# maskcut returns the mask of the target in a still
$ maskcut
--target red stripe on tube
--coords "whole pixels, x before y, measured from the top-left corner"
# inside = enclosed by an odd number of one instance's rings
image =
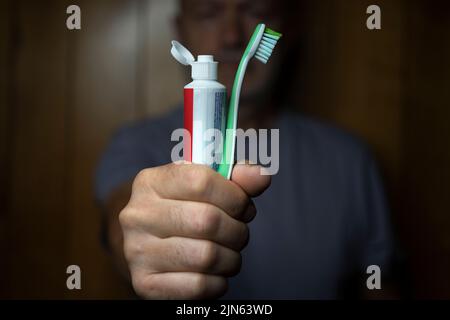
[[[184,128],[189,132],[189,136],[184,138],[184,159],[187,161],[192,162],[192,152],[193,130],[193,103],[194,89],[184,89]]]

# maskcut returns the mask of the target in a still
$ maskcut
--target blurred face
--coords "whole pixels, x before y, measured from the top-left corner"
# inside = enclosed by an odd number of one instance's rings
[[[262,22],[271,28],[278,31],[280,27],[280,12],[275,0],[181,0],[181,8],[177,23],[178,30],[181,40],[194,55],[205,54],[212,54],[219,63],[219,81],[226,86],[230,94],[240,59],[257,24]],[[249,65],[246,73],[244,89],[241,96],[244,99],[258,96],[269,83],[275,72],[278,64],[276,60],[277,55],[274,55],[266,66],[254,59]]]

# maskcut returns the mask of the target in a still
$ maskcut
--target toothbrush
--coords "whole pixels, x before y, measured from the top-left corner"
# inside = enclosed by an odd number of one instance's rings
[[[254,57],[266,65],[272,53],[272,52],[281,36],[281,34],[266,27],[265,24],[258,24],[254,32],[240,61],[233,86],[227,118],[226,130],[226,134],[222,162],[219,166],[218,171],[221,175],[227,179],[231,179],[231,175],[233,167],[236,139],[236,134],[240,94],[243,81],[248,63]]]

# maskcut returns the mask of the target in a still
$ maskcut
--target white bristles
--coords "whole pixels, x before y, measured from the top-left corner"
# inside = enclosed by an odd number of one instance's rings
[[[279,38],[279,37],[276,36],[271,34],[265,33],[264,33],[257,50],[255,56],[255,58],[265,64],[267,63],[276,45]]]
[[[261,40],[261,44],[266,45],[264,46],[271,48],[269,49],[273,49],[275,46],[275,44],[270,43],[265,40]]]
[[[261,52],[263,52],[270,56],[272,52],[273,51],[269,49],[263,45],[259,45],[261,46],[257,49]]]
[[[264,33],[263,37],[269,38],[273,39],[277,41],[279,38],[279,37],[266,33]]]
[[[260,52],[256,52],[256,53],[255,55],[260,57],[261,58],[265,60],[268,60],[270,57],[270,55],[264,54]]]
[[[264,64],[266,64],[268,60],[261,57],[257,55],[255,55],[255,58],[262,62]]]
[[[278,41],[271,38],[269,38],[265,36],[263,36],[262,40],[267,42],[268,43],[273,44],[271,45],[276,45],[277,42]]]

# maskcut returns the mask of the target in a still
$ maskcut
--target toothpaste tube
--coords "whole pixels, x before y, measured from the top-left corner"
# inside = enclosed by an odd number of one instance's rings
[[[193,163],[208,165],[213,169],[217,170],[222,157],[224,134],[226,123],[226,87],[217,81],[217,74],[218,64],[211,55],[200,55],[196,61],[190,52],[184,47],[176,41],[172,41],[172,48],[171,52],[175,59],[184,65],[192,65],[192,77],[193,81],[184,87],[184,126],[188,135],[184,140],[184,159]]]

